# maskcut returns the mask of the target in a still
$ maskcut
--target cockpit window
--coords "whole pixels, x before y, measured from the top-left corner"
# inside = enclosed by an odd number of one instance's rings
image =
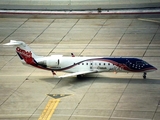
[[[136,64],[139,65],[147,65],[149,64],[143,61],[137,61]]]
[[[145,64],[141,61],[137,61],[136,64],[138,65],[142,65]]]

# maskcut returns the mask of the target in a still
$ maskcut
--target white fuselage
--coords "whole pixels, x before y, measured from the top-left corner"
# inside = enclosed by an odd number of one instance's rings
[[[149,72],[157,70],[157,68],[151,65],[145,61],[137,58],[127,58],[129,57],[124,58],[120,57],[116,58],[112,57],[74,57],[74,55],[71,56],[73,57],[64,57],[61,55],[55,55],[44,57],[35,55],[31,50],[28,45],[27,45],[22,41],[10,40],[10,42],[3,45],[12,46],[16,46],[16,50],[17,54],[20,58],[23,64],[31,65],[31,66],[42,69],[51,71],[55,76],[55,72],[53,71],[60,71],[71,72],[70,74],[62,76],[63,77],[67,77],[77,75],[77,76],[91,73],[100,72],[113,72],[111,71],[118,72],[142,72],[144,73],[143,77],[145,80],[146,76],[146,72]]]
[[[60,71],[62,70],[66,72],[72,72],[70,73],[75,72],[85,71],[89,71],[106,72],[104,71],[109,72],[115,71],[117,72],[122,71],[120,72],[125,72],[125,70],[124,70],[119,67],[114,65],[111,62],[101,61],[97,59],[102,57],[60,57],[48,56],[50,57],[46,57],[38,60],[39,59],[35,60],[39,63],[42,63],[37,61],[45,61],[45,63],[47,66],[47,68],[53,69],[55,71]]]

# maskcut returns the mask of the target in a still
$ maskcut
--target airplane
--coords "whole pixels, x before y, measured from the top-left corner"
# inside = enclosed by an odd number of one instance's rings
[[[72,52],[70,57],[65,57],[62,55],[41,56],[37,56],[30,48],[26,43],[22,41],[10,40],[10,42],[3,45],[11,46],[15,46],[16,47],[16,51],[21,60],[22,63],[26,65],[30,65],[34,67],[50,71],[54,74],[55,76],[57,71],[64,71],[69,73],[58,77],[61,78],[73,76],[77,76],[77,78],[79,78],[83,77],[83,75],[92,73],[105,72],[116,72],[114,73],[121,72],[134,72],[139,73],[139,72],[143,73],[143,78],[146,79],[147,72],[151,72],[157,70],[157,68],[155,67],[143,60],[138,58],[122,57],[76,57]]]

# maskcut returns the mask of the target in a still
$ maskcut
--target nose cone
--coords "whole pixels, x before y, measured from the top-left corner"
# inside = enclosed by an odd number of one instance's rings
[[[151,71],[154,71],[159,70],[157,68],[151,65],[152,67],[151,66]]]
[[[155,70],[159,70],[157,68],[153,66],[154,71]]]

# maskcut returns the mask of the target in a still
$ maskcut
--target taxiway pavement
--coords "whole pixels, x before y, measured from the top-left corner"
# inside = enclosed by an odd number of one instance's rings
[[[27,120],[38,120],[49,100],[57,96],[60,101],[53,114],[51,120],[108,120],[158,120],[160,119],[160,74],[160,26],[158,22],[144,20],[136,19],[42,19],[20,18],[0,18],[0,100],[0,119]],[[22,65],[18,57],[15,52],[15,49],[11,47],[5,47],[1,44],[8,43],[11,39],[24,41],[31,47],[36,54],[43,55],[62,54],[69,57],[72,51],[77,56],[128,56],[141,58],[152,64],[158,68],[158,71],[148,73],[146,81],[142,79],[142,74],[132,73],[120,73],[116,74],[112,73],[100,73],[87,76],[80,80],[75,77],[64,78],[62,79],[53,77],[51,72],[29,67]],[[61,71],[58,75],[64,74]]]

